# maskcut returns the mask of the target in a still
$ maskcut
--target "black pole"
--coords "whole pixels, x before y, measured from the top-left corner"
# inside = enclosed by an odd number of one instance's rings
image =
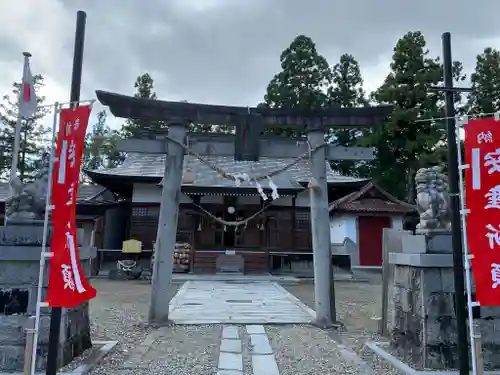
[[[450,32],[445,32],[442,36],[443,60],[444,88],[442,89],[445,93],[445,113],[447,129],[448,145],[448,152],[449,196],[451,220],[455,293],[455,298],[457,325],[457,339],[459,366],[459,375],[469,375],[469,354],[467,330],[467,323],[464,274],[464,258],[462,242],[459,191],[458,161],[457,158],[457,143],[455,123],[455,114],[452,67],[451,42]]]
[[[73,65],[70,98],[71,105],[77,105],[80,99],[80,98],[83,58],[86,20],[86,13],[83,11],[78,11],[77,15],[75,36],[74,51]],[[62,315],[62,308],[51,308],[50,330],[49,337],[47,362],[46,367],[46,375],[56,375],[58,368],[58,360],[59,340]]]

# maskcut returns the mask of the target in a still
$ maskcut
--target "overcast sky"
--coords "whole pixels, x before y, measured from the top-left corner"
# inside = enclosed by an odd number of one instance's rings
[[[425,35],[431,50],[436,55],[440,54],[441,33],[447,31],[452,32],[453,58],[462,61],[469,72],[473,69],[476,55],[488,45],[500,49],[500,24],[497,19],[500,8],[500,0],[482,0],[478,2],[462,0],[308,0],[25,0],[0,0],[0,94],[9,93],[13,81],[19,81],[22,70],[22,51],[32,52],[32,72],[45,76],[46,86],[43,93],[49,102],[68,100],[71,71],[76,10],[85,10],[88,14],[81,99],[92,99],[96,88],[132,95],[134,91],[133,84],[138,75],[147,71],[154,77],[158,98],[204,103],[252,106],[262,99],[268,82],[279,69],[279,56],[297,34],[306,34],[316,42],[318,50],[334,65],[341,53],[352,53],[361,65],[367,91],[373,90],[381,83],[387,73],[393,47],[398,38],[408,31],[421,30]],[[113,120],[114,127],[123,120]]]

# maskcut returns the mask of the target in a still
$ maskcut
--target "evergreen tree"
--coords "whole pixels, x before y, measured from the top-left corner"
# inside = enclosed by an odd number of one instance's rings
[[[349,54],[343,54],[340,58],[339,62],[332,68],[333,79],[332,80],[333,85],[328,89],[328,99],[331,107],[349,108],[365,106],[368,104],[363,87],[363,81],[359,64],[353,56]],[[328,133],[327,138],[328,142],[339,146],[348,147],[357,146],[359,137],[363,134],[362,129],[351,128],[343,129],[331,128]],[[363,174],[358,166],[364,165],[351,161],[331,161],[333,169],[338,171],[344,175],[358,175]]]
[[[97,122],[92,127],[91,132],[86,135],[85,142],[85,146],[82,164],[84,169],[91,170],[102,168],[112,168],[118,165],[122,160],[122,155],[116,151],[117,142],[120,138],[118,132],[110,129],[110,128],[106,123],[107,113],[103,110],[97,114]]]
[[[442,140],[443,132],[439,125],[425,120],[440,116],[442,95],[430,88],[442,82],[442,66],[438,59],[429,56],[424,37],[421,32],[409,32],[398,41],[395,47],[391,65],[391,71],[380,88],[372,96],[374,101],[380,104],[390,104],[394,106],[394,110],[391,119],[373,129],[364,141],[377,148],[377,157],[373,164],[373,176],[385,188],[394,194],[409,201],[414,201],[414,184],[413,179],[417,169],[422,167],[421,161],[433,154],[439,141]]]
[[[477,56],[475,72],[471,75],[471,80],[473,91],[469,96],[467,106],[470,114],[491,113],[500,110],[500,51],[488,47],[482,53]]]
[[[140,138],[149,133],[154,134],[164,132],[166,129],[164,122],[160,121],[138,120],[132,119],[128,119],[122,126],[120,133],[124,138]],[[144,73],[137,78],[134,87],[137,90],[133,97],[154,100],[157,98],[154,89],[154,82],[152,78],[148,73]]]
[[[33,179],[37,171],[41,166],[42,154],[50,149],[50,144],[51,130],[39,121],[49,113],[49,107],[41,107],[44,101],[44,97],[39,95],[40,88],[44,86],[44,81],[42,75],[35,75],[33,79],[35,91],[37,94],[37,101],[39,106],[33,118],[26,120],[22,120],[21,125],[18,170],[20,179],[25,182]],[[5,179],[9,179],[9,173],[11,166],[15,130],[17,122],[18,108],[18,100],[21,83],[14,83],[12,93],[4,96],[3,101],[0,105],[0,148],[4,154],[1,159],[0,172],[0,176]]]
[[[329,102],[332,107],[350,108],[364,106],[368,104],[365,93],[363,89],[363,81],[360,67],[358,62],[351,54],[343,54],[337,64],[333,66],[332,71],[333,78],[332,81],[333,85],[329,88],[328,92]]]
[[[264,99],[266,106],[273,108],[296,109],[308,111],[327,107],[329,105],[327,91],[332,82],[332,72],[326,59],[316,51],[316,47],[311,38],[303,35],[298,35],[293,41],[288,48],[283,51],[280,57],[282,71],[276,74],[268,85],[266,94]],[[300,134],[297,130],[285,128],[273,128],[266,131],[267,134],[276,134],[288,136]]]

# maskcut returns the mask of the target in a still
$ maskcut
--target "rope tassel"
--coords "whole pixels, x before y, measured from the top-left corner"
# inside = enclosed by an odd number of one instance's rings
[[[278,187],[269,176],[267,178],[269,182],[269,186],[272,190],[272,199],[275,200],[279,198],[280,197],[278,191]]]
[[[264,201],[266,201],[268,198],[266,194],[265,194],[261,185],[256,179],[255,182],[257,190]]]
[[[239,187],[240,187],[242,182],[246,182],[244,181],[250,182],[250,176],[246,173],[237,173],[232,175],[233,178],[236,186]]]

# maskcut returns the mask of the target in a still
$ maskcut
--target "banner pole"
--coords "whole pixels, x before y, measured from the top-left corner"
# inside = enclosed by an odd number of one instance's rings
[[[75,36],[71,86],[70,91],[70,101],[76,108],[80,99],[81,83],[83,62],[84,42],[85,36],[86,14],[84,11],[78,11],[77,15]],[[62,307],[54,307],[51,309],[50,330],[46,371],[46,375],[56,375],[58,368],[58,356],[60,335],[62,316]]]
[[[476,353],[477,348],[476,343],[475,327],[473,317],[473,306],[479,306],[479,303],[472,301],[471,258],[468,245],[467,226],[466,228],[467,221],[466,217],[469,211],[467,210],[465,202],[465,193],[464,186],[463,169],[467,167],[463,165],[462,152],[460,145],[460,139],[459,134],[461,126],[468,124],[468,118],[466,115],[462,120],[456,115],[457,121],[456,120],[457,148],[458,174],[459,179],[460,209],[462,228],[463,253],[464,259],[466,282],[468,317],[469,332],[471,352],[472,372],[473,375],[477,375],[478,368],[477,355],[482,357],[482,353]]]
[[[51,210],[51,194],[52,184],[53,168],[55,153],[55,143],[57,123],[57,117],[59,113],[59,103],[54,103],[54,112],[52,128],[51,151],[49,161],[49,166],[47,187],[45,203],[45,211],[43,229],[42,246],[40,259],[38,285],[37,292],[37,297],[35,318],[34,333],[31,357],[31,375],[35,375],[36,367],[36,361],[37,347],[42,299],[43,284],[45,267],[45,259],[53,255],[47,251],[47,242],[48,232],[49,214]]]
[[[457,329],[457,339],[459,375],[470,375],[470,367],[468,351],[466,306],[463,255],[461,232],[460,201],[459,190],[457,151],[454,96],[451,47],[451,34],[447,32],[442,34],[443,64],[444,88],[440,89],[445,92],[445,106],[446,128],[448,142],[449,208],[450,212],[453,256],[453,267]]]

